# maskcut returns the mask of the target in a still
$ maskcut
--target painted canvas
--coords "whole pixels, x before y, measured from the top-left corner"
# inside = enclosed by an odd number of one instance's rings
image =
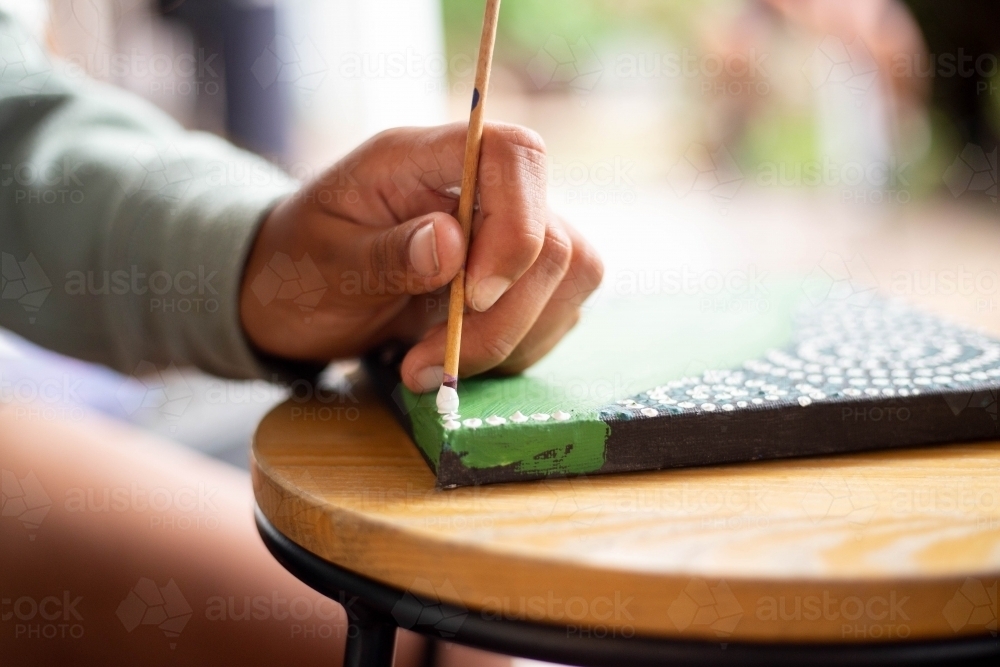
[[[825,454],[990,438],[998,435],[997,392],[1000,387],[1000,341],[896,302],[872,296],[810,300],[799,283],[771,289],[767,300],[740,307],[677,295],[611,299],[589,308],[581,322],[549,356],[518,377],[475,377],[460,382],[461,414],[439,415],[433,394],[414,395],[399,384],[398,364],[406,350],[390,345],[366,361],[371,376],[411,434],[442,488],[570,475],[597,474]]]

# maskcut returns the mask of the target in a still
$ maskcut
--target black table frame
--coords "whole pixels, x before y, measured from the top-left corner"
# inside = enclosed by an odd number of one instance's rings
[[[962,638],[950,641],[849,644],[810,644],[718,643],[635,636],[629,638],[584,636],[563,626],[484,617],[461,607],[441,603],[375,581],[327,561],[299,546],[277,530],[257,507],[254,512],[258,530],[269,551],[289,572],[316,591],[344,605],[349,618],[344,667],[391,667],[397,628],[402,627],[426,636],[507,655],[585,667],[642,667],[658,665],[712,667],[719,665],[782,667],[841,665],[860,667],[943,665],[973,667],[1000,665],[1000,641],[993,637]]]

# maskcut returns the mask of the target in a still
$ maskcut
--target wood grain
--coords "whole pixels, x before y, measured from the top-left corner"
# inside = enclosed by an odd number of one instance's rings
[[[386,583],[466,606],[473,613],[512,616],[566,625],[569,631],[626,636],[635,633],[718,641],[862,641],[995,635],[1000,564],[1000,443],[992,442],[715,467],[552,480],[435,491],[433,475],[403,431],[362,382],[339,402],[287,403],[276,408],[259,426],[254,446],[253,471],[257,503],[280,531],[319,556]],[[734,238],[732,267],[751,261],[762,270],[807,272],[824,251],[851,258],[860,246],[881,288],[928,310],[1000,336],[1000,312],[993,293],[895,289],[898,276],[919,275],[922,284],[946,271],[994,276],[1000,230],[995,220],[946,207],[921,209],[898,219],[871,220],[814,207],[802,211],[786,204],[730,229],[720,239]]]
[[[1000,559],[1000,449],[997,442],[894,452],[612,476],[598,476],[436,491],[433,476],[406,435],[362,381],[339,412],[328,404],[285,402],[263,421],[255,438],[253,471],[257,502],[277,528],[310,551],[368,577],[490,614],[502,608],[507,615],[611,631],[721,640],[856,640],[943,637],[987,632],[986,624],[965,621],[957,591],[993,587],[993,618]]]

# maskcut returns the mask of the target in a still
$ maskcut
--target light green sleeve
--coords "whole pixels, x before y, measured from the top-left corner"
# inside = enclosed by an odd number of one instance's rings
[[[239,378],[266,376],[271,368],[253,353],[239,324],[238,295],[245,262],[259,223],[276,202],[294,190],[297,184],[272,165],[211,135],[186,131],[157,108],[132,95],[61,71],[12,19],[0,12],[0,256],[3,280],[0,290],[0,324],[45,347],[132,373],[141,362],[190,364],[220,376]]]

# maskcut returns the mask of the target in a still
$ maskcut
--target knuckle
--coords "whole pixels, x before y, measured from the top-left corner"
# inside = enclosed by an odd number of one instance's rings
[[[517,355],[516,358],[512,357],[503,364],[494,369],[497,374],[502,376],[520,374],[535,362],[524,355]]]
[[[507,142],[517,147],[525,149],[534,153],[545,155],[547,151],[544,140],[539,133],[529,128],[517,125],[500,125],[498,129]]]
[[[407,128],[390,128],[379,132],[370,139],[371,144],[378,146],[391,145],[405,139],[409,139],[409,133]]]
[[[524,249],[523,257],[536,257],[543,251],[547,241],[547,235],[543,222],[532,220],[526,220],[525,228],[522,233],[522,241]]]
[[[482,348],[485,356],[491,366],[495,366],[508,358],[514,351],[516,344],[507,337],[500,334],[493,334],[486,337],[482,342]]]
[[[565,231],[550,225],[546,229],[544,242],[541,257],[548,265],[550,272],[560,275],[564,274],[569,268],[573,253],[573,246],[571,238]]]
[[[603,262],[599,256],[588,246],[576,246],[574,249],[574,257],[573,261],[574,273],[577,275],[580,282],[580,288],[586,291],[594,291],[601,283],[604,276],[604,267]]]
[[[398,130],[394,128],[392,129],[384,130],[372,136],[359,146],[357,150],[359,152],[385,153],[390,150],[398,144],[399,140]]]
[[[544,140],[537,132],[523,126],[495,123],[491,123],[485,128],[489,138],[496,139],[495,144],[500,151],[533,167],[540,167],[544,172],[547,151]]]
[[[379,234],[372,242],[369,251],[368,263],[370,270],[376,278],[387,274],[394,268],[394,259],[391,238],[392,234]]]

